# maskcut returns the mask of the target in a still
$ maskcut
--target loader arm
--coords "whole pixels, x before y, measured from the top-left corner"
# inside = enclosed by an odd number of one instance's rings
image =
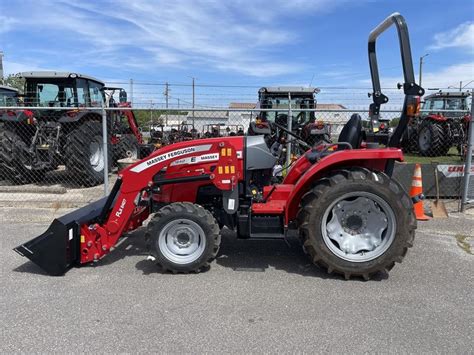
[[[159,149],[150,156],[121,171],[117,180],[109,196],[55,220],[46,232],[13,250],[30,259],[51,275],[62,275],[72,266],[98,260],[110,252],[124,232],[136,229],[147,219],[150,213],[150,201],[153,188],[171,184],[185,187],[187,183],[206,180],[222,191],[231,191],[237,188],[238,181],[243,178],[238,153],[243,147],[243,137],[205,139],[179,143]],[[182,166],[172,174],[168,174],[166,170],[172,170],[176,166]]]
[[[126,119],[127,117],[128,125],[133,134],[136,138],[139,144],[143,144],[143,138],[141,133],[135,116],[132,110],[122,110],[124,111],[120,111],[125,115]],[[119,105],[119,107],[131,107],[129,102],[126,105],[122,104]]]

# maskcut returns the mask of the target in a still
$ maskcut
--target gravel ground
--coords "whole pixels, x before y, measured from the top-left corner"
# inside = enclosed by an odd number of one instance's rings
[[[420,223],[415,243],[402,264],[397,264],[389,276],[366,282],[359,280],[346,281],[336,276],[330,276],[310,263],[295,240],[290,241],[290,246],[281,241],[237,241],[230,232],[225,233],[220,254],[209,271],[198,275],[174,275],[162,273],[152,262],[146,260],[142,228],[124,239],[114,252],[95,266],[71,269],[64,277],[49,277],[33,264],[13,252],[12,248],[45,230],[51,213],[29,210],[0,209],[1,270],[1,319],[0,352],[52,353],[89,352],[111,353],[166,352],[180,353],[201,352],[301,352],[466,353],[474,353],[473,255],[474,217],[454,214],[447,220],[436,220]]]

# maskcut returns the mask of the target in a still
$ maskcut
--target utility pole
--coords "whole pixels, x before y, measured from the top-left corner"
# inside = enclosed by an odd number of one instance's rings
[[[130,79],[129,84],[130,101],[131,107],[133,107],[133,79]]]
[[[462,83],[464,82],[460,81],[459,87],[459,91],[461,92],[463,87]]]
[[[422,77],[423,63],[423,59],[429,55],[429,53],[426,54],[420,57],[419,68],[419,81],[418,85],[421,86],[422,86]]]
[[[168,99],[169,95],[169,85],[167,81],[165,84],[165,90],[164,92],[166,105],[166,109],[168,109],[168,105],[169,103]]]
[[[151,133],[151,129],[153,124],[153,100],[150,100],[150,131]]]
[[[166,125],[168,125],[168,109],[169,99],[168,101],[169,93],[169,85],[167,81],[165,84],[165,92],[164,92],[166,104],[166,113],[165,117],[166,121]]]
[[[179,110],[180,106],[180,100],[181,99],[177,98],[177,107]]]
[[[195,106],[195,77],[192,77],[192,107],[194,110]],[[194,127],[195,116],[195,113],[193,109],[192,114],[192,123]]]
[[[3,62],[3,55],[4,57],[3,51],[0,51],[0,81],[3,85],[4,81],[4,77]]]
[[[192,108],[195,108],[195,79],[196,78],[192,77]],[[194,113],[193,111],[193,115],[194,117]]]

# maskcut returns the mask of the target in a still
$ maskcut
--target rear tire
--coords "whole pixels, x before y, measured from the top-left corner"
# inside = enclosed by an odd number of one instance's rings
[[[424,156],[443,156],[447,154],[450,148],[450,144],[448,135],[444,128],[442,124],[430,120],[426,120],[422,123],[418,133],[418,149],[420,154]]]
[[[10,128],[4,124],[0,133],[0,169],[2,172],[2,177],[16,184],[24,184],[41,181],[43,180],[46,171],[41,169],[34,169],[34,159],[28,150],[28,146],[15,129]]]
[[[334,272],[343,275],[347,279],[358,277],[368,280],[380,272],[388,273],[396,262],[401,262],[409,249],[413,244],[416,224],[411,200],[400,184],[383,173],[360,168],[351,168],[337,172],[326,178],[318,181],[312,189],[303,196],[297,218],[304,247],[314,263],[326,269],[330,273]]]
[[[210,264],[215,258],[218,252],[221,240],[219,227],[215,219],[210,212],[205,209],[201,206],[187,202],[179,203],[170,204],[161,208],[153,217],[149,224],[145,235],[150,253],[155,257],[158,264],[165,270],[175,273],[180,273],[199,272],[208,269]]]
[[[65,147],[65,163],[67,168],[73,175],[75,180],[85,186],[95,186],[104,182],[104,178],[105,158],[103,150],[102,123],[98,121],[89,120],[82,123],[81,125],[74,129],[67,135]],[[110,172],[111,166],[111,150],[109,145],[107,150],[108,152],[108,167]]]

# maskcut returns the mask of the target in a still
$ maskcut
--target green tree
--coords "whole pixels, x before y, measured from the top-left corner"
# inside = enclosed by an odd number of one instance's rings
[[[19,90],[20,94],[22,94],[24,89],[25,79],[20,77],[16,75],[8,75],[3,81],[3,85],[9,86]]]

